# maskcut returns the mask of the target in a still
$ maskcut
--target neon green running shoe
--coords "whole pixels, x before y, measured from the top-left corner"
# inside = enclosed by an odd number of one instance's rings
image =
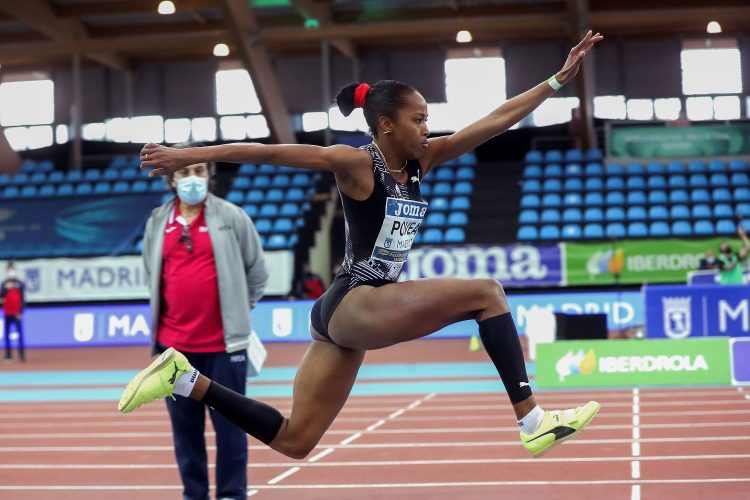
[[[600,408],[600,403],[591,400],[585,406],[559,411],[545,411],[540,425],[536,432],[530,434],[520,433],[520,438],[525,449],[537,458],[542,456],[563,442],[574,437],[584,429],[593,419],[597,414]]]
[[[172,348],[168,348],[146,368],[139,373],[129,382],[120,399],[118,406],[119,412],[128,413],[145,404],[152,402],[153,400],[170,396],[174,399],[173,392],[175,382],[180,375],[191,371],[192,367],[184,355]]]

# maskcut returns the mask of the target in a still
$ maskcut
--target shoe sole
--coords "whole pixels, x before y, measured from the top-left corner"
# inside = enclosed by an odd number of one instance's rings
[[[127,410],[126,409],[140,389],[144,382],[148,377],[161,370],[174,359],[176,352],[173,348],[169,348],[146,368],[139,373],[129,382],[124,391],[123,397],[128,396],[126,402],[122,405],[122,397],[119,405],[118,403],[118,410],[123,413],[128,413],[134,410],[135,408]]]
[[[576,430],[575,432],[556,441],[547,448],[538,454],[533,456],[535,458],[539,458],[545,455],[551,451],[556,447],[566,441],[575,437],[581,433],[597,415],[602,405],[598,404],[596,408],[589,418],[581,425],[580,429]]]

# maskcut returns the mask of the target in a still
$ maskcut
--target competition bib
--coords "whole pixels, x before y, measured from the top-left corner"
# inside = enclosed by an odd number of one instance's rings
[[[385,206],[385,217],[373,248],[372,258],[391,263],[402,263],[406,261],[408,254],[426,211],[428,203],[388,197]]]

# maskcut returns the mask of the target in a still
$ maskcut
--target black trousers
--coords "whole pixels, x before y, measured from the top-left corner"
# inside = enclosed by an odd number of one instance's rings
[[[18,347],[20,360],[25,361],[25,349],[22,322],[20,316],[10,315],[6,315],[4,319],[4,328],[5,350],[5,359],[12,359],[10,337],[11,329],[11,325],[15,325],[15,328],[18,334]]]

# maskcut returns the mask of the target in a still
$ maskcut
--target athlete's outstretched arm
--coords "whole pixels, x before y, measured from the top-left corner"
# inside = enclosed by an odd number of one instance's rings
[[[491,138],[507,130],[534,110],[555,92],[549,83],[545,81],[505,102],[491,113],[475,122],[451,135],[430,139],[428,157],[421,164],[429,170],[433,166],[457,157],[466,152],[470,151]],[[572,48],[562,69],[554,75],[559,84],[566,84],[576,76],[585,57],[595,44],[603,39],[602,34],[589,32],[584,37],[579,44]]]
[[[248,162],[327,171],[337,173],[348,168],[372,161],[368,153],[346,145],[336,145],[327,147],[299,144],[277,144],[268,145],[257,143],[235,143],[212,146],[185,148],[176,148],[150,143],[144,146],[141,152],[141,168],[151,168],[150,176],[168,174],[190,165],[212,161],[238,163]]]

